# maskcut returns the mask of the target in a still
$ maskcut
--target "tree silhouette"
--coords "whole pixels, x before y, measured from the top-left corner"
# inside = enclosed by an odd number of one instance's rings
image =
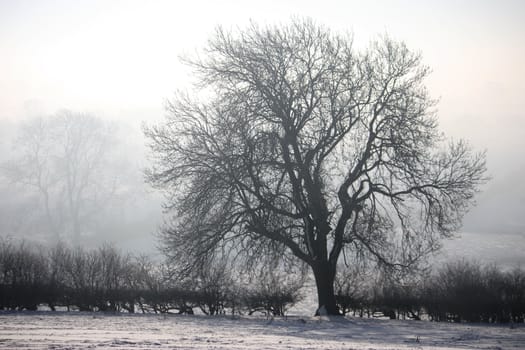
[[[162,236],[166,252],[188,268],[226,251],[254,259],[293,258],[310,266],[315,277],[319,308],[324,307],[328,314],[339,314],[334,294],[334,279],[342,252],[362,252],[381,265],[396,268],[413,266],[427,254],[439,247],[439,238],[450,236],[457,228],[479,185],[484,182],[485,155],[473,153],[465,142],[446,142],[438,130],[433,101],[422,83],[429,71],[421,62],[421,57],[409,51],[404,45],[382,37],[363,52],[355,52],[350,36],[335,34],[309,20],[295,20],[290,25],[263,27],[253,24],[244,31],[233,33],[219,28],[209,43],[202,58],[187,61],[195,70],[198,90],[195,99],[182,93],[168,103],[166,123],[145,129],[150,142],[153,165],[148,174],[151,183],[165,190],[168,195],[167,208],[173,212],[173,220],[163,229]]]

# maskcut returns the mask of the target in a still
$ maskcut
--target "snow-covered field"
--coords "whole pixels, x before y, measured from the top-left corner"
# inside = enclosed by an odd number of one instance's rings
[[[113,315],[82,313],[29,312],[25,313],[0,313],[0,349],[221,349],[436,349],[525,349],[525,327],[493,326],[482,325],[433,323],[424,321],[390,321],[374,319],[338,318],[333,319],[308,317],[292,317],[267,320],[263,317],[218,317],[170,315],[166,317],[155,315],[133,315],[127,314]]]

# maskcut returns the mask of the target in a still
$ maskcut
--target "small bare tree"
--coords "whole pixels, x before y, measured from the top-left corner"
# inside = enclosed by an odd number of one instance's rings
[[[202,59],[190,60],[206,103],[181,94],[169,103],[166,124],[145,129],[150,141],[154,165],[149,173],[149,181],[168,193],[167,207],[175,213],[173,221],[164,228],[163,237],[167,253],[179,259],[187,258],[190,267],[218,251],[230,250],[251,257],[267,256],[292,257],[311,266],[316,281],[319,309],[323,306],[329,314],[339,314],[333,289],[337,266],[343,251],[364,251],[381,265],[400,268],[413,265],[439,246],[439,238],[450,236],[458,227],[480,184],[485,182],[485,154],[474,154],[464,141],[446,143],[438,130],[433,101],[422,83],[430,70],[421,63],[421,57],[409,51],[404,45],[383,37],[361,53],[354,51],[350,37],[333,33],[309,20],[297,20],[286,26],[260,27],[254,24],[239,33],[230,33],[219,28],[207,47]]]

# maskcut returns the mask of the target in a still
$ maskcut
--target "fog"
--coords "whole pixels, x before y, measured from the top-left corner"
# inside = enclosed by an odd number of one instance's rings
[[[191,89],[191,71],[178,60],[181,55],[194,55],[218,25],[233,29],[244,26],[251,20],[261,23],[284,23],[292,16],[307,16],[338,31],[352,31],[356,47],[364,47],[375,36],[386,33],[392,38],[405,41],[411,50],[420,51],[424,60],[434,71],[426,83],[433,97],[439,99],[438,112],[441,129],[447,137],[467,139],[476,150],[486,150],[490,180],[477,198],[477,204],[467,216],[456,240],[445,244],[445,256],[454,258],[466,256],[506,264],[525,264],[525,186],[522,180],[525,176],[525,101],[524,97],[525,63],[525,3],[521,1],[398,1],[358,1],[268,1],[248,4],[241,1],[198,1],[184,2],[160,1],[0,1],[0,163],[19,164],[25,156],[19,140],[21,127],[38,117],[49,118],[67,110],[74,114],[87,114],[113,128],[108,136],[112,145],[104,155],[107,166],[99,170],[118,185],[119,191],[112,189],[110,199],[98,202],[82,219],[94,224],[78,234],[77,243],[95,245],[104,240],[114,242],[124,249],[154,253],[157,243],[155,233],[162,222],[162,197],[143,182],[143,170],[149,165],[141,125],[162,121],[164,103],[177,90]],[[0,182],[0,235],[28,239],[44,243],[54,239],[73,241],[73,237],[65,232],[55,233],[45,224],[42,195],[22,182],[20,176],[2,176]],[[55,206],[53,217],[64,216],[65,207]],[[53,184],[56,206],[63,193]]]

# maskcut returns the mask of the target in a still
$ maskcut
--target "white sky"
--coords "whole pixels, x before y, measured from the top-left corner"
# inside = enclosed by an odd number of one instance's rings
[[[0,119],[17,119],[38,113],[51,113],[62,108],[91,113],[110,118],[152,120],[162,116],[163,101],[176,90],[189,86],[186,68],[178,61],[179,54],[190,53],[203,46],[217,24],[229,27],[243,26],[251,19],[262,23],[285,22],[292,16],[308,16],[336,30],[348,30],[354,33],[357,46],[363,46],[377,34],[387,33],[395,39],[406,41],[409,48],[421,52],[426,63],[434,70],[427,82],[433,96],[440,98],[439,111],[442,128],[448,136],[467,139],[478,149],[488,149],[489,172],[493,179],[479,198],[479,205],[465,221],[465,229],[496,233],[499,229],[525,237],[525,156],[525,1],[516,0],[470,1],[463,0],[323,1],[212,1],[196,0],[174,1],[0,0]]]

